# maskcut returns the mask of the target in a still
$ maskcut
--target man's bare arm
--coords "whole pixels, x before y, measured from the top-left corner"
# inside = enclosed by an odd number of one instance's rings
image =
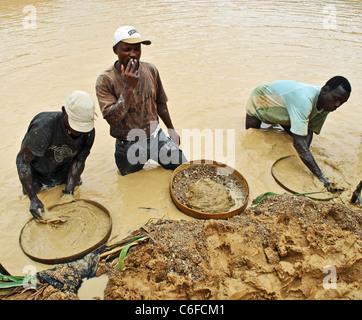
[[[330,186],[330,181],[326,178],[316,162],[309,148],[312,140],[313,132],[309,132],[307,136],[303,136],[292,134],[293,138],[293,145],[302,161],[309,169],[324,185],[329,192]]]
[[[180,137],[177,132],[176,132],[172,123],[171,118],[169,113],[168,108],[166,103],[161,103],[157,105],[157,110],[158,114],[166,126],[167,127],[170,138],[178,145],[180,145]]]
[[[35,157],[25,144],[22,144],[21,149],[17,155],[16,162],[18,173],[19,178],[30,200],[30,208],[29,210],[33,216],[37,219],[41,219],[41,213],[44,212],[44,206],[42,202],[38,198],[32,182],[32,175],[31,170],[30,163]]]

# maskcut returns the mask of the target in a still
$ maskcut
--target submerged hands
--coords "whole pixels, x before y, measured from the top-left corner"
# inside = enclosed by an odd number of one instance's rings
[[[72,193],[65,193],[63,190],[63,193],[60,199],[60,204],[68,203],[71,202],[75,201],[74,194]]]
[[[35,197],[31,199],[30,208],[29,210],[31,214],[32,214],[35,219],[42,219],[41,215],[44,213],[44,206],[42,202],[37,198],[39,197]]]

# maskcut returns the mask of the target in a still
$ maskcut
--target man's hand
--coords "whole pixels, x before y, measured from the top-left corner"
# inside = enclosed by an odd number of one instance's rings
[[[327,188],[326,186],[328,192],[335,193],[340,192],[345,190],[344,188],[340,188],[334,185],[335,184],[330,184]]]
[[[62,193],[64,194],[61,197],[60,202],[61,204],[66,203],[72,202],[75,201],[74,194],[73,192],[68,192],[64,190]]]
[[[324,175],[318,179],[324,184],[324,185],[328,192],[334,193],[345,190],[343,188],[339,188],[337,187],[326,178],[325,178]]]
[[[36,197],[32,199],[31,198],[30,208],[29,210],[31,214],[32,214],[35,219],[42,219],[41,215],[44,213],[44,206],[42,202]]]
[[[181,145],[180,144],[180,137],[178,133],[173,129],[168,129],[168,133],[170,137],[177,146]]]
[[[124,77],[124,80],[127,85],[130,89],[134,89],[137,85],[139,80],[139,70],[138,72],[139,65],[139,61],[136,59],[130,59],[127,64],[127,65],[126,69],[122,64],[121,67],[121,71]]]

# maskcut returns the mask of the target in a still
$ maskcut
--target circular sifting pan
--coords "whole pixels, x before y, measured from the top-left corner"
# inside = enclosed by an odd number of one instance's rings
[[[343,189],[335,193],[331,193],[325,190],[323,185],[310,171],[297,155],[289,155],[280,158],[274,162],[271,168],[271,173],[276,182],[287,191],[293,194],[302,194],[313,199],[318,200],[325,201],[333,199],[339,196],[343,190]],[[321,160],[318,160],[319,164],[323,167],[324,170],[329,170],[330,175],[336,176],[340,175],[337,171]]]
[[[95,201],[80,199],[70,202],[56,205],[49,207],[42,220],[30,219],[23,228],[20,234],[19,241],[21,248],[25,254],[33,260],[47,264],[55,264],[69,262],[80,258],[104,244],[108,239],[111,233],[112,227],[112,223],[110,215],[107,209]]]
[[[172,200],[179,209],[186,214],[199,219],[226,219],[242,212],[246,208],[249,195],[249,189],[247,181],[238,171],[231,167],[215,161],[207,160],[198,160],[185,163],[174,170],[171,180],[170,191]],[[200,180],[204,183],[203,189],[197,190],[200,186]],[[196,205],[194,199],[197,194],[199,200]],[[219,198],[224,194],[224,198]],[[225,208],[222,210],[217,208]]]

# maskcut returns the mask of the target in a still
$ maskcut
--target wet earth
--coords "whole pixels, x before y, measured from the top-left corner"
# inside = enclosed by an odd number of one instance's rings
[[[240,299],[275,299],[279,300],[294,299],[309,299],[322,300],[348,299],[357,300],[362,298],[361,284],[362,258],[362,210],[360,206],[340,203],[336,201],[314,201],[308,198],[281,194],[267,197],[256,206],[249,207],[241,214],[225,220],[157,220],[143,227],[149,235],[148,239],[130,248],[124,262],[124,268],[121,272],[116,266],[116,260],[109,262],[100,262],[97,272],[97,276],[107,273],[109,279],[104,294],[104,300],[140,300],[198,299],[207,300]],[[77,294],[59,290],[48,285],[36,298],[45,300],[78,299]],[[34,298],[34,292],[28,291],[9,296],[5,299],[20,299]]]

